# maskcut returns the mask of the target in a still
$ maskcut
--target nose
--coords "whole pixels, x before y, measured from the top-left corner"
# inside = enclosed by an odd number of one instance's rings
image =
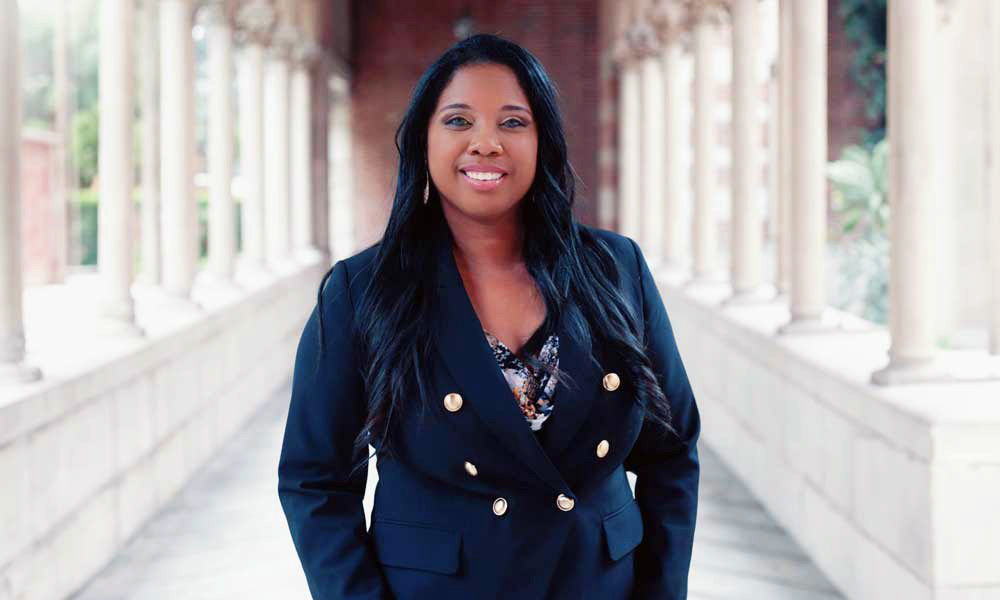
[[[470,154],[481,154],[491,155],[500,154],[504,151],[496,134],[495,129],[490,129],[474,134],[469,147]]]

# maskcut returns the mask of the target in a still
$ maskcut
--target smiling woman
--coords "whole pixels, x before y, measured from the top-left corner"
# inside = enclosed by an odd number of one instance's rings
[[[517,217],[512,211],[531,186],[535,176],[538,147],[538,133],[525,96],[513,71],[506,66],[488,63],[459,69],[441,95],[437,109],[428,129],[428,161],[431,180],[443,199],[445,213],[448,218],[497,219],[506,215],[509,220]],[[487,197],[474,192],[491,192]]]
[[[699,414],[664,305],[640,248],[627,236],[579,224],[573,216],[574,185],[555,88],[536,58],[515,43],[492,35],[475,35],[450,48],[421,76],[395,139],[400,157],[395,197],[381,241],[334,265],[324,278],[296,354],[291,402],[278,469],[278,493],[314,598],[396,598],[680,599],[686,596],[697,503]],[[370,529],[365,530],[364,497],[370,445],[376,449],[378,478]],[[625,470],[637,475],[634,496]]]

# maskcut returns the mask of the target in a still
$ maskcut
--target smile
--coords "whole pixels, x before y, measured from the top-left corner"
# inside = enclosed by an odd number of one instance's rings
[[[475,189],[481,191],[490,191],[496,189],[507,175],[504,173],[485,172],[479,173],[473,172],[473,176],[461,170],[464,179]]]

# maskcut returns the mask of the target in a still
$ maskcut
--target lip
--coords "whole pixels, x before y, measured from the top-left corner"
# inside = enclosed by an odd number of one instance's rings
[[[482,181],[471,178],[463,171],[461,172],[463,179],[473,187],[476,191],[491,191],[499,187],[506,178],[507,174],[505,171],[489,170],[489,172],[498,172],[503,173],[499,179],[488,181]],[[476,171],[479,169],[469,169]],[[487,171],[484,168],[483,171]]]
[[[508,171],[502,168],[493,165],[477,164],[469,164],[459,167],[460,171],[488,172],[508,174]]]

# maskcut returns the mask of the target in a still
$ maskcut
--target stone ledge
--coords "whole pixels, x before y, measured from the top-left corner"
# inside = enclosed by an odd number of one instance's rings
[[[686,287],[678,276],[662,272],[657,278],[703,417],[703,439],[726,461],[835,584],[849,597],[881,598],[892,594],[918,599],[957,598],[974,589],[978,598],[1000,598],[1000,521],[994,514],[1000,503],[1000,381],[989,379],[994,360],[981,357],[976,365],[965,365],[965,377],[976,367],[986,376],[983,380],[880,386],[870,383],[870,374],[888,363],[888,331],[851,315],[828,308],[827,319],[840,324],[840,331],[785,335],[775,334],[790,316],[783,299],[736,306],[719,306],[730,290],[727,284]],[[945,364],[968,359],[970,351],[942,351]]]
[[[317,287],[327,265],[314,260],[271,278],[249,280],[243,290],[225,290],[199,280],[194,295],[205,308],[194,312],[181,308],[167,311],[155,289],[135,285],[137,321],[149,334],[144,339],[118,340],[96,339],[85,325],[93,307],[94,276],[84,274],[65,285],[29,290],[25,318],[30,344],[28,362],[42,368],[45,379],[32,384],[0,388],[0,477],[6,492],[0,500],[0,597],[29,597],[44,600],[67,597],[103,566],[145,521],[159,509],[262,403],[290,379],[299,335],[315,301]]]

